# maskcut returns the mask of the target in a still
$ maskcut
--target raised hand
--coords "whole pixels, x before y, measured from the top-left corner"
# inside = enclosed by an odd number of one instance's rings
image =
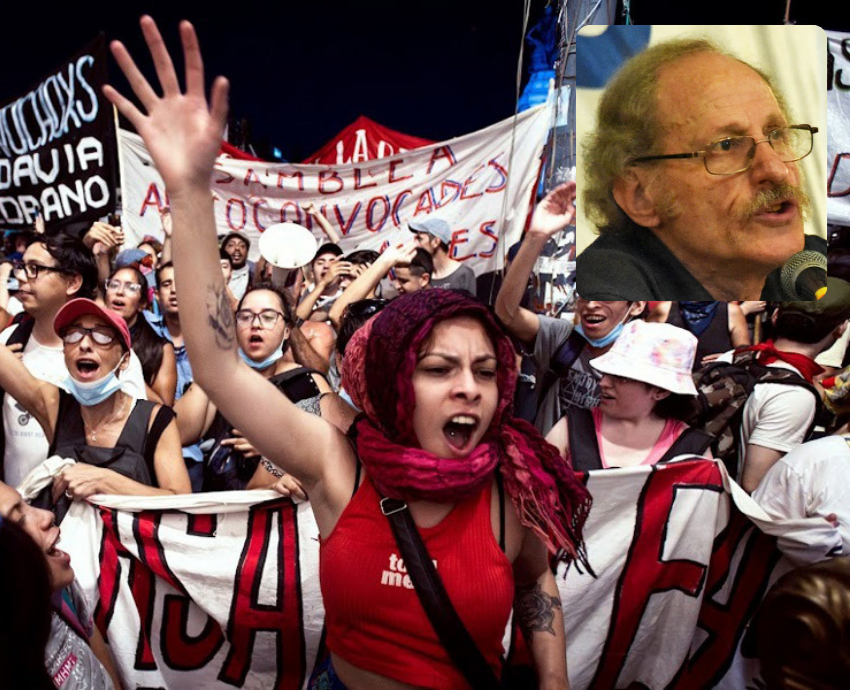
[[[184,55],[186,91],[182,93],[172,61],[154,20],[145,15],[140,22],[162,89],[162,96],[158,95],[140,71],[124,45],[117,41],[112,42],[111,51],[144,109],[144,113],[111,86],[104,86],[104,94],[133,125],[142,137],[171,196],[199,186],[208,188],[216,156],[219,150],[227,115],[228,81],[220,76],[213,83],[209,105],[205,96],[203,63],[195,30],[187,20],[180,23],[180,32]]]
[[[381,255],[381,258],[393,267],[397,265],[410,263],[415,257],[419,245],[414,238],[400,247],[392,246],[388,247]]]
[[[538,205],[533,213],[529,232],[551,237],[574,222],[576,211],[574,203],[576,196],[576,182],[567,182],[550,191]]]

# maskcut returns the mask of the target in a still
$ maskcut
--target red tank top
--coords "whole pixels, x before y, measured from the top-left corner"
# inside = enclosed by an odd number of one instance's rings
[[[454,690],[469,687],[438,639],[414,591],[386,517],[380,511],[378,494],[367,477],[338,521],[329,538],[322,543],[320,554],[320,582],[326,611],[327,643],[330,650],[359,668],[399,681],[433,689]],[[433,528],[418,528],[453,604],[469,632],[496,674],[501,673],[502,640],[513,603],[514,585],[512,566],[495,541],[490,516],[490,484],[476,496],[457,503],[450,513]]]

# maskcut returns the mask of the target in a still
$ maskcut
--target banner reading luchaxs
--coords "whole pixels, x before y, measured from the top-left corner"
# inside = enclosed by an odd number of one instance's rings
[[[117,160],[112,109],[100,92],[107,79],[107,57],[105,37],[101,36],[48,76],[29,92],[0,106],[0,224],[7,226],[31,225],[39,214],[48,226],[71,221],[94,220],[114,210]]]

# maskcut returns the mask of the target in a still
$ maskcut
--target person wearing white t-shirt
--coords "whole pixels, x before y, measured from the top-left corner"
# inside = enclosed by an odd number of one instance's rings
[[[23,363],[35,377],[61,387],[69,374],[64,361],[62,341],[53,330],[53,321],[56,314],[65,303],[76,297],[92,295],[97,285],[97,267],[91,251],[79,240],[66,236],[50,237],[38,237],[28,246],[14,273],[20,284],[19,299],[34,322],[25,326],[32,329],[22,357]],[[10,394],[3,395],[2,411],[5,442],[1,479],[15,487],[35,467],[47,458],[48,442],[40,425],[18,403]],[[145,399],[144,378],[139,360],[132,352],[128,369],[123,376],[122,390],[134,398]],[[14,325],[0,333],[0,342],[4,345],[19,326]]]
[[[739,479],[744,489],[751,493],[757,488],[767,472],[779,459],[802,443],[812,425],[817,409],[817,400],[811,391],[801,386],[778,383],[763,383],[756,385],[744,408],[741,432],[742,455],[739,459]],[[775,315],[775,339],[752,347],[758,354],[756,361],[767,366],[789,369],[799,374],[810,384],[823,369],[814,361],[818,354],[832,346],[844,333],[850,313],[850,283],[829,277],[827,294],[819,300],[808,302],[799,301],[783,302]],[[732,353],[727,353],[720,359],[731,362]]]

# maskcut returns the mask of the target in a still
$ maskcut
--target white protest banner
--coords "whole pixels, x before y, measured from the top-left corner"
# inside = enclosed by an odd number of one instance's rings
[[[550,113],[543,105],[474,133],[382,159],[347,165],[302,165],[266,163],[218,157],[211,185],[218,233],[242,232],[251,241],[250,258],[258,258],[257,240],[261,232],[272,224],[290,221],[307,226],[323,243],[326,239],[298,205],[312,201],[342,237],[341,244],[346,253],[356,248],[379,250],[412,239],[405,223],[413,219],[421,220],[433,214],[447,220],[453,229],[450,256],[471,266],[477,274],[502,267],[504,250],[520,238],[537,181],[542,149],[550,123]],[[145,235],[162,238],[158,209],[167,204],[164,187],[139,136],[120,130],[120,146],[123,168],[124,230],[132,247]]]
[[[308,504],[294,505],[270,492],[225,492],[167,497],[100,497],[101,508],[76,502],[62,524],[62,548],[68,551],[97,623],[110,642],[126,687],[205,688],[301,688],[316,662],[324,614],[318,582],[318,532]],[[827,523],[819,518],[772,523],[744,491],[730,482],[719,462],[685,460],[661,465],[591,472],[586,481],[595,501],[584,533],[593,574],[562,566],[557,575],[565,617],[571,686],[576,690],[630,687],[631,682],[650,689],[729,688],[757,687],[758,663],[742,650],[745,628],[770,585],[792,566],[777,548],[777,535],[788,539],[805,523]],[[825,549],[810,556],[811,561],[824,558],[831,545],[818,539]]]
[[[827,210],[829,222],[845,226],[850,225],[850,34],[827,31],[828,43],[828,79],[827,88],[828,124],[828,153]]]
[[[94,220],[111,212],[115,206],[114,186],[117,178],[113,110],[101,93],[107,75],[105,39],[101,36],[26,94],[0,107],[0,224],[7,226],[32,225],[38,213],[48,225],[73,221]]]
[[[86,594],[96,622],[110,645],[125,687],[222,690],[235,688],[297,690],[305,686],[318,652],[324,616],[318,580],[318,532],[309,503],[296,506],[271,491],[145,498],[116,496],[113,503],[122,510],[76,503],[62,524],[62,546],[71,556],[77,579]]]

